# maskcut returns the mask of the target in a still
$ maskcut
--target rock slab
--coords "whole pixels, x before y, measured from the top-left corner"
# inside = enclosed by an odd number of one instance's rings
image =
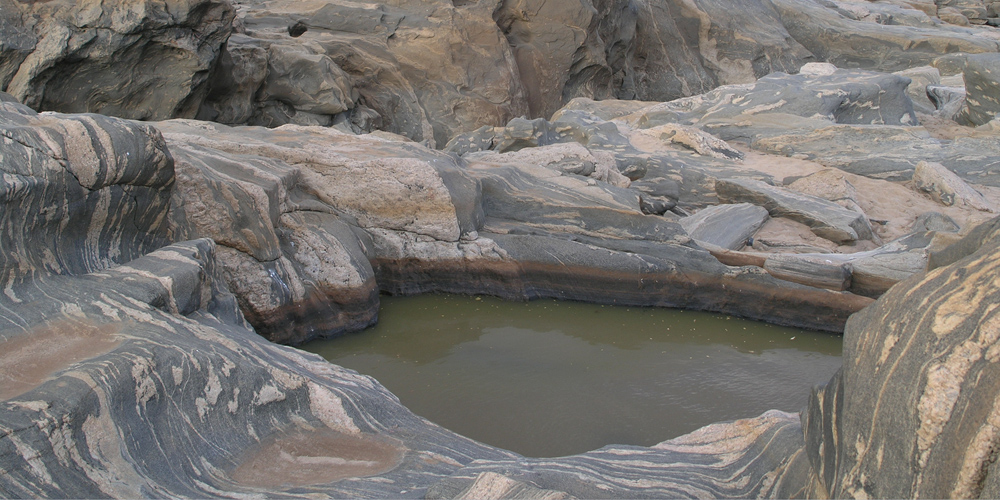
[[[864,215],[847,209],[823,199],[775,187],[753,179],[728,179],[717,182],[715,186],[721,201],[727,203],[751,203],[766,208],[772,217],[786,217],[808,225],[816,235],[838,243],[845,243],[861,240],[871,240],[873,236],[870,224]]]

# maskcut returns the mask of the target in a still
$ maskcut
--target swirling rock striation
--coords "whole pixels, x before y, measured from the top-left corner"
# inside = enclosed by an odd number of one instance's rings
[[[997,496],[996,297],[1000,238],[992,212],[998,187],[986,70],[993,57],[943,53],[997,52],[997,37],[985,28],[943,26],[929,17],[970,22],[991,14],[976,2],[900,2],[912,7],[804,0],[399,2],[388,4],[268,1],[0,2],[0,91],[0,119],[0,289],[0,497],[25,497],[610,497]],[[361,329],[376,319],[379,291],[488,293],[511,298],[557,297],[611,303],[705,309],[836,331],[846,322],[844,369],[815,392],[801,417],[779,412],[712,426],[652,447],[611,446],[572,457],[531,459],[468,440],[413,415],[374,380],[267,340],[289,343]],[[736,184],[810,201],[854,231],[854,237],[823,239],[777,209],[768,220],[740,223],[726,249],[678,221],[728,200],[725,186]],[[930,70],[912,70],[932,63],[947,75],[964,68],[970,100],[945,103]],[[920,120],[953,118],[957,108],[986,126],[951,139]],[[937,162],[934,188],[937,200],[907,186],[921,160]],[[928,73],[924,89],[942,100],[912,105],[911,78]],[[98,115],[37,113],[17,100],[39,109],[162,120],[145,124]],[[740,23],[728,23],[734,4],[744,15]]]

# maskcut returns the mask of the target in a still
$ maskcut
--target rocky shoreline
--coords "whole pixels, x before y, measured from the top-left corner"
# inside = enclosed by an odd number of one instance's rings
[[[324,1],[200,0],[87,3],[0,1],[0,272],[0,497],[183,497],[617,498],[664,497],[997,497],[997,322],[1000,234],[998,148],[1000,33],[993,30],[999,6],[976,1],[747,0],[738,2],[740,23],[729,22],[733,1],[467,2],[370,4]],[[650,448],[613,445],[572,457],[535,460],[471,441],[413,415],[376,381],[285,345],[362,329],[377,320],[379,293],[411,294],[435,291],[710,310],[782,324],[844,332],[845,366],[799,415],[779,412],[712,426]]]

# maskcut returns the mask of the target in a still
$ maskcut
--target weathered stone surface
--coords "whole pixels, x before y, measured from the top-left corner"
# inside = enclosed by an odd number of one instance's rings
[[[998,480],[988,451],[994,442],[998,378],[995,348],[998,334],[996,308],[1000,287],[996,286],[999,241],[996,220],[971,235],[951,266],[939,268],[890,290],[874,305],[852,317],[845,331],[844,369],[824,389],[814,393],[804,423],[808,453],[823,489],[834,497],[906,498],[917,497],[976,497],[993,495]]]
[[[788,0],[414,2],[358,4],[248,0],[237,2],[241,20],[229,41],[230,4],[199,1],[115,5],[0,0],[0,84],[39,106],[62,99],[73,106],[105,102],[91,85],[114,82],[112,100],[136,117],[195,116],[233,123],[290,124],[272,130],[175,120],[149,126],[96,116],[38,115],[0,93],[0,162],[6,187],[0,306],[0,497],[226,497],[251,495],[301,497],[789,497],[835,495],[902,496],[994,496],[1000,489],[989,458],[994,441],[994,319],[996,221],[942,252],[952,226],[921,218],[910,235],[865,253],[801,255],[733,251],[691,240],[675,215],[717,204],[731,186],[749,184],[822,206],[842,216],[843,225],[813,216],[824,230],[877,240],[860,205],[871,206],[844,174],[815,165],[791,174],[785,157],[764,168],[760,151],[817,161],[877,178],[909,179],[920,160],[937,161],[966,182],[1000,186],[997,137],[987,128],[952,141],[918,128],[906,87],[935,89],[930,69],[892,76],[810,64],[797,75],[777,74],[816,59],[885,70],[934,63],[941,69],[965,57],[936,58],[945,51],[998,50],[989,32],[939,26],[920,12],[938,13],[937,5],[911,0],[920,13],[881,3]],[[373,380],[259,338],[291,342],[360,328],[373,321],[379,292],[447,291],[705,309],[812,328],[838,329],[848,316],[901,280],[963,258],[957,265],[902,284],[851,323],[861,325],[842,374],[815,397],[804,422],[780,413],[714,426],[650,448],[613,446],[573,457],[532,460],[470,441],[413,416]],[[669,104],[577,100],[548,119],[533,119],[575,96],[667,99],[740,83]],[[161,101],[143,100],[156,85],[171,85]],[[426,148],[475,127],[440,152]],[[964,2],[962,17],[978,19],[979,7]],[[810,54],[796,39],[826,51]],[[766,187],[782,179],[792,191]],[[356,136],[377,126],[390,132]],[[97,111],[126,114],[103,103]],[[940,207],[953,216],[967,207]]]
[[[777,71],[792,72],[804,63],[813,59],[813,55],[789,37],[770,2],[747,0],[721,2],[699,0],[691,2],[644,2],[636,4],[640,13],[636,27],[634,83],[625,79],[619,98],[663,101],[705,92],[719,85],[751,82],[755,78]],[[742,22],[737,24],[725,22],[734,8],[740,10]],[[634,95],[626,93],[635,88]]]
[[[789,189],[836,203],[845,208],[863,214],[865,213],[859,204],[859,195],[856,189],[846,177],[845,173],[836,169],[825,169],[813,174],[795,180],[788,185]]]
[[[772,0],[773,4],[786,28],[793,38],[820,59],[844,68],[876,69],[882,71],[896,71],[925,65],[935,56],[951,52],[965,52],[969,53],[998,52],[997,40],[967,32],[948,30],[937,27],[923,27],[882,24],[852,19],[837,10],[837,4],[830,2],[808,2],[796,0]]]
[[[938,109],[929,95],[928,86],[933,86],[940,85],[941,81],[940,70],[931,66],[920,66],[922,67],[912,68],[896,72],[895,74],[911,79],[911,83],[906,87],[906,92],[913,103],[914,111],[920,113],[931,114]]]
[[[98,270],[134,259],[165,244],[168,240],[166,215],[174,182],[173,161],[159,133],[150,126],[97,115],[39,114],[11,100],[5,100],[0,105],[0,164],[3,209],[0,213],[0,271],[4,283],[15,283],[43,274],[77,274]]]
[[[958,87],[939,85],[928,85],[926,88],[927,96],[933,104],[935,109],[935,114],[948,118],[953,118],[961,111],[965,104],[966,91],[964,87]]]
[[[357,112],[370,108],[378,117],[380,128],[440,147],[458,131],[470,130],[483,125],[497,125],[528,112],[523,85],[518,78],[518,65],[507,41],[492,18],[492,6],[454,5],[450,2],[403,2],[374,5],[286,1],[272,2],[256,1],[240,3],[247,34],[268,50],[269,77],[257,102],[259,113],[255,123],[276,124],[288,123],[327,124],[344,110],[357,123]],[[323,64],[325,77],[320,79],[316,73],[298,71],[283,54],[301,53],[302,64],[312,58]],[[325,91],[332,99],[321,98]]]
[[[758,151],[807,159],[852,173],[874,178],[898,181],[910,179],[917,164],[922,161],[939,162],[967,182],[992,186],[1000,185],[1000,173],[993,168],[995,156],[1000,150],[994,137],[988,135],[961,137],[946,141],[931,137],[924,127],[872,127],[841,125],[818,127],[813,123],[797,128],[793,125],[780,132],[785,125],[769,122],[760,127],[748,125],[744,133],[763,132],[751,145]]]
[[[257,97],[262,103],[262,111],[253,119],[271,127],[290,123],[305,125],[317,124],[327,126],[332,123],[332,116],[353,108],[352,87],[348,76],[328,55],[312,51],[305,47],[273,44],[268,48],[266,77],[257,91]],[[275,116],[271,110],[278,108],[281,103],[295,109],[287,119],[279,115]]]
[[[851,284],[851,270],[843,264],[823,257],[791,256],[777,255],[766,259],[763,267],[768,273],[777,278],[806,285],[838,291],[847,290]]]
[[[93,112],[137,119],[194,118],[209,89],[209,75],[232,28],[235,12],[231,3],[223,0],[172,1],[162,2],[143,0],[128,2],[4,2],[0,32],[11,30],[12,38],[2,37],[14,56],[0,65],[0,87],[31,108],[64,112]]]
[[[768,218],[768,212],[765,208],[747,203],[712,206],[704,209],[689,217],[681,218],[680,224],[692,239],[701,242],[706,242],[727,249],[740,250]]]
[[[970,26],[970,19],[964,14],[962,10],[954,7],[946,6],[939,6],[937,12],[937,16],[946,23],[958,26]]]
[[[873,237],[870,225],[865,216],[822,199],[771,186],[759,181],[747,179],[730,179],[717,181],[716,188],[721,200],[727,203],[752,203],[766,208],[773,217],[786,217],[803,223],[809,226],[816,235],[836,242],[846,242],[869,239]]]
[[[529,487],[531,491],[560,492],[560,497],[550,493],[542,498],[617,498],[637,495],[634,484],[644,485],[640,494],[655,497],[791,498],[803,494],[803,476],[809,473],[805,458],[797,449],[801,431],[793,415],[772,410],[757,418],[708,426],[685,436],[660,443],[650,448],[611,446],[576,456],[557,459],[519,459],[509,461],[475,462],[435,485],[427,493],[427,499],[482,497],[471,493],[501,490],[505,499],[514,485],[501,484],[487,490],[485,486],[500,476]],[[729,440],[733,447],[744,451],[723,457],[715,454],[721,439]],[[750,475],[744,471],[763,470],[774,467],[762,476]],[[685,480],[693,473],[702,476],[697,484]],[[628,460],[634,467],[620,467],[615,464],[620,460]],[[777,467],[773,457],[783,457],[785,461]]]
[[[933,231],[944,232],[958,232],[960,227],[956,222],[946,215],[935,212],[926,212],[917,217],[912,227],[913,232]]]
[[[294,342],[361,329],[375,321],[378,304],[378,287],[369,261],[375,246],[365,229],[387,229],[454,244],[465,234],[476,230],[482,219],[478,184],[458,169],[452,158],[410,143],[350,135],[330,129],[287,126],[278,129],[236,128],[178,120],[158,123],[177,157],[177,186],[172,214],[176,238],[210,237],[223,246],[218,253],[224,275],[246,315],[260,333],[275,341]]]
[[[22,24],[21,15],[13,0],[0,0],[0,91],[6,91],[9,82],[27,56],[33,51],[38,41],[36,36]]]
[[[970,186],[958,176],[940,164],[933,162],[921,161],[916,167],[913,176],[914,187],[929,194],[933,199],[946,206],[958,204],[966,205],[982,211],[992,212],[996,210],[981,194]]]
[[[721,159],[742,160],[744,155],[721,140],[695,127],[669,123],[646,129],[649,134],[660,134],[661,139],[684,146],[699,154]]]
[[[689,241],[678,224],[638,212],[635,192],[533,165],[468,164],[411,142],[351,135],[317,127],[239,128],[182,120],[157,123],[174,155],[175,169],[152,127],[99,116],[38,115],[4,97],[1,112],[12,124],[0,153],[12,159],[37,137],[36,149],[66,143],[55,131],[89,123],[86,145],[109,144],[109,149],[66,148],[46,156],[52,196],[26,191],[42,215],[61,205],[79,182],[98,189],[101,182],[159,188],[163,195],[147,197],[155,217],[144,220],[137,209],[115,212],[145,229],[175,239],[210,235],[161,247],[103,246],[80,245],[88,236],[63,230],[59,225],[6,224],[12,241],[33,241],[34,247],[11,249],[10,256],[25,261],[24,251],[44,255],[63,237],[66,262],[94,262],[88,266],[43,267],[17,281],[7,276],[0,302],[0,454],[5,457],[0,496],[133,497],[155,496],[226,497],[250,493],[294,497],[346,497],[437,496],[481,491],[658,496],[697,491],[699,495],[787,497],[803,490],[809,471],[797,417],[772,411],[758,418],[716,425],[653,447],[611,447],[574,457],[534,461],[465,439],[412,414],[374,380],[259,337],[245,320],[266,310],[252,301],[277,293],[292,297],[283,333],[301,334],[318,323],[294,324],[310,313],[323,312],[309,301],[318,297],[328,306],[352,291],[365,290],[364,268],[372,259],[380,286],[397,291],[465,288],[508,296],[557,296],[640,304],[705,307],[814,325],[831,324],[868,301],[853,296],[784,283],[752,270],[725,267]],[[357,183],[375,183],[401,207],[396,213],[371,203],[373,213],[354,216]],[[74,204],[81,220],[103,220],[107,204]],[[24,374],[8,370],[43,352],[46,361]],[[396,159],[408,159],[406,172],[392,169]],[[511,207],[518,201],[538,208],[516,212]],[[515,469],[523,464],[539,473],[527,477]],[[557,211],[578,211],[579,218],[557,217]]]
[[[917,123],[910,100],[904,91],[910,80],[896,75],[863,71],[840,70],[832,74],[802,74],[792,75],[777,73],[768,75],[751,84],[723,86],[701,95],[667,102],[645,108],[625,118],[631,125],[646,128],[666,123],[678,123],[708,126],[716,122],[730,121],[735,122],[762,114],[778,114],[829,120],[844,124],[904,125]],[[720,136],[724,141],[728,136]]]
[[[939,238],[934,232],[916,232],[884,245],[873,251],[856,253],[850,256],[848,260],[852,275],[850,291],[857,294],[877,298],[897,283],[922,272],[926,267],[930,251],[942,245],[939,240],[945,241],[944,246],[951,242],[946,238]]]
[[[962,74],[964,79],[966,92],[965,105],[961,112],[957,117],[959,122],[971,125],[982,125],[996,118],[1000,110],[1000,98],[997,97],[1000,92],[1000,54],[978,54],[966,58]]]
[[[988,16],[988,12],[985,4],[983,0],[937,0],[939,14],[942,8],[953,8],[959,11],[965,17],[972,22],[985,20]]]

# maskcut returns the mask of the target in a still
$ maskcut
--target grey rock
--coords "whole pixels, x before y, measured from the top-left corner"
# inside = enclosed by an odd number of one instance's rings
[[[992,186],[1000,185],[1000,172],[995,169],[995,158],[1000,149],[994,137],[989,134],[960,137],[946,141],[934,138],[923,127],[872,127],[843,125],[825,126],[821,123],[786,121],[782,123],[771,120],[745,123],[741,128],[724,128],[727,134],[741,133],[753,137],[752,148],[764,152],[811,160],[826,166],[873,178],[900,181],[911,179],[917,164],[922,161],[938,162],[967,182]]]
[[[859,196],[856,189],[843,172],[836,169],[826,169],[795,180],[788,184],[788,188],[801,193],[818,197],[838,204],[847,209],[864,214],[863,210],[858,203]]]
[[[854,124],[904,125],[918,123],[910,101],[905,92],[910,79],[895,75],[862,71],[840,70],[832,74],[802,74],[792,75],[777,73],[768,75],[751,84],[723,86],[704,94],[647,107],[625,118],[633,126],[647,128],[668,123],[680,123],[704,127],[715,122],[744,120],[758,115],[777,114],[831,120],[837,123]],[[730,137],[713,132],[725,141]]]
[[[249,122],[257,110],[256,95],[268,74],[268,52],[265,46],[257,40],[238,33],[230,36],[219,58],[210,78],[211,89],[197,116],[198,119],[213,121],[228,124],[240,124]]]
[[[873,237],[869,222],[863,214],[848,210],[823,199],[771,186],[759,181],[748,179],[729,179],[716,182],[716,189],[721,200],[727,203],[752,203],[766,208],[772,217],[786,217],[808,225],[814,233],[821,237],[840,243],[869,239]]]
[[[0,271],[6,283],[15,283],[42,274],[78,274],[99,270],[134,259],[163,245],[168,241],[167,213],[174,181],[174,163],[159,132],[147,125],[96,115],[37,114],[0,93],[4,100],[0,105],[0,145],[2,149],[3,197],[8,206],[0,212]]]
[[[988,10],[983,0],[936,0],[939,14],[943,8],[953,8],[959,11],[965,17],[971,21],[978,20],[983,20],[987,18],[988,14]]]
[[[913,176],[914,187],[929,194],[933,199],[946,206],[959,205],[969,206],[981,211],[994,212],[995,208],[983,195],[970,186],[957,175],[938,163],[922,161],[917,164]]]
[[[862,3],[831,1],[825,4],[847,19],[883,25],[894,25],[928,27],[935,27],[934,23],[926,13],[910,8],[905,8],[887,3]]]
[[[836,125],[817,127],[811,130],[790,130],[781,132],[773,128],[752,142],[752,148],[763,152],[803,158],[859,175],[889,180],[907,180],[911,177],[918,158],[925,157],[940,158],[948,154],[941,142],[930,137],[926,130],[920,127],[881,126],[877,127]]]
[[[847,260],[852,272],[850,291],[857,294],[877,298],[898,283],[920,273],[925,270],[930,249],[939,244],[934,233],[914,231],[913,233],[882,246],[875,250],[851,255]]]
[[[9,83],[21,64],[35,48],[37,41],[37,37],[23,25],[18,7],[14,4],[14,0],[0,0],[0,91],[6,91]]]
[[[939,6],[937,12],[937,17],[946,23],[958,26],[970,26],[970,19],[965,15],[965,11],[954,7],[946,6]]]
[[[518,65],[508,43],[492,18],[492,9],[465,8],[448,3],[407,2],[366,6],[329,3],[304,4],[292,1],[271,2],[255,1],[243,2],[243,21],[248,35],[284,52],[298,51],[323,61],[326,76],[320,80],[311,72],[300,72],[283,60],[269,61],[271,79],[287,90],[297,89],[294,97],[277,94],[278,99],[300,102],[294,108],[332,120],[335,113],[362,104],[378,114],[381,129],[441,147],[456,133],[486,125],[499,125],[528,112],[525,89],[518,77]],[[323,97],[322,92],[338,94],[343,90],[345,99]],[[279,125],[283,120],[280,114],[277,121],[264,123]]]
[[[766,259],[763,267],[770,274],[776,278],[806,285],[838,291],[847,290],[851,285],[851,270],[843,263],[820,257],[810,257],[799,255],[790,256],[776,255]]]
[[[888,291],[876,304],[851,318],[845,331],[844,368],[825,387],[814,392],[803,418],[807,451],[820,484],[831,496],[910,497],[978,497],[996,492],[996,469],[987,457],[973,451],[985,446],[992,427],[988,422],[994,414],[992,406],[979,403],[996,399],[990,350],[997,330],[992,327],[998,288],[987,283],[995,275],[998,241],[996,218],[968,236],[952,265],[914,278]]]
[[[956,87],[940,85],[927,85],[926,90],[927,96],[932,103],[935,109],[935,114],[949,118],[953,118],[962,110],[965,105],[966,92],[964,87]]]
[[[768,218],[768,210],[762,207],[747,203],[720,205],[706,208],[689,217],[682,218],[679,223],[693,240],[706,242],[726,249],[739,250],[747,244],[747,240],[753,235]]]
[[[789,414],[771,410],[758,418],[712,425],[688,435],[660,443],[650,448],[626,446],[610,446],[580,455],[558,459],[538,459],[520,458],[504,461],[476,462],[432,486],[425,497],[433,499],[487,497],[518,498],[517,493],[527,490],[533,493],[545,492],[549,495],[531,498],[587,498],[636,496],[636,489],[628,485],[637,482],[646,485],[640,494],[652,497],[671,497],[686,496],[774,498],[794,497],[803,492],[802,481],[809,473],[805,458],[795,454],[797,441],[801,439],[799,426]],[[719,436],[734,433],[744,435],[741,429],[747,429],[759,438],[750,447],[726,460],[707,465],[704,453],[711,450]],[[615,462],[627,455],[637,467],[633,469],[602,465]],[[776,467],[773,460],[780,456],[795,457]],[[692,473],[702,475],[698,485],[686,480]],[[775,481],[761,480],[766,471],[773,475]],[[768,446],[757,448],[766,439]],[[735,481],[731,480],[733,474],[740,478]]]
[[[663,140],[682,145],[694,151],[699,154],[721,159],[742,160],[744,156],[742,152],[735,149],[721,140],[704,131],[691,126],[670,123],[650,128],[649,132],[660,134]]]
[[[994,119],[1000,111],[1000,99],[996,98],[1000,85],[1000,79],[997,75],[1000,70],[1000,54],[979,54],[970,56],[965,61],[965,66],[962,73],[965,83],[966,94],[965,105],[957,119],[961,123],[972,125],[982,125]]]
[[[931,61],[931,65],[939,69],[942,75],[951,76],[962,75],[965,65],[965,61],[971,54],[963,52],[955,52],[941,55],[935,58]]]
[[[177,183],[171,217],[177,238],[211,237],[221,246],[218,255],[223,275],[255,329],[273,341],[292,343],[359,330],[373,323],[377,314],[378,288],[370,261],[375,245],[364,229],[391,229],[453,244],[483,223],[479,184],[460,170],[452,157],[423,148],[417,144],[342,133],[331,129],[285,127],[273,130],[253,127],[238,128],[178,120],[159,123],[177,159]],[[350,157],[336,151],[341,149],[354,150]]]
[[[924,66],[916,68],[912,68],[894,73],[910,79],[911,83],[906,87],[906,92],[913,103],[914,111],[927,114],[931,114],[938,109],[928,91],[928,86],[940,85],[941,81],[941,76],[939,70],[931,66]]]
[[[958,232],[961,228],[955,221],[946,215],[936,212],[927,212],[919,215],[915,220],[911,228],[912,232],[934,231],[941,232]]]
[[[999,51],[996,41],[967,32],[937,28],[878,24],[852,19],[837,11],[836,4],[829,2],[790,0],[773,0],[773,4],[786,28],[793,38],[811,52],[820,60],[832,63],[839,67],[869,69],[884,71],[898,71],[927,64],[938,55],[954,52],[979,53]]]
[[[209,90],[209,76],[226,40],[231,33],[235,10],[229,1],[213,0],[155,2],[145,0],[124,4],[113,3],[92,5],[73,2],[9,2],[4,4],[5,20],[0,22],[17,33],[7,43],[15,53],[23,54],[0,66],[0,87],[34,109],[66,112],[93,112],[137,119],[195,118]],[[10,12],[19,17],[17,24],[32,20],[18,28],[8,26]],[[11,71],[13,60],[22,59],[15,71]],[[37,39],[32,48],[31,36]]]
[[[618,92],[618,98],[663,101],[702,93],[720,85],[746,83],[775,71],[792,72],[804,63],[813,60],[813,55],[790,37],[770,2],[747,0],[722,2],[698,0],[694,2],[644,2],[635,4],[642,15],[637,18],[634,56],[634,76],[624,79],[623,91]],[[741,23],[725,23],[733,9],[741,11]],[[634,96],[626,92],[634,87]]]
[[[292,107],[297,112],[303,112],[316,115],[335,115],[353,108],[352,88],[347,74],[337,66],[329,56],[315,53],[303,47],[273,44],[268,48],[267,61],[267,77],[259,89],[257,98],[264,103],[271,101],[279,101]],[[284,123],[273,122],[275,127]]]
[[[675,180],[659,177],[653,177],[631,182],[630,187],[640,192],[640,207],[645,214],[662,215],[668,211],[675,209],[677,201],[680,197],[680,186]]]

